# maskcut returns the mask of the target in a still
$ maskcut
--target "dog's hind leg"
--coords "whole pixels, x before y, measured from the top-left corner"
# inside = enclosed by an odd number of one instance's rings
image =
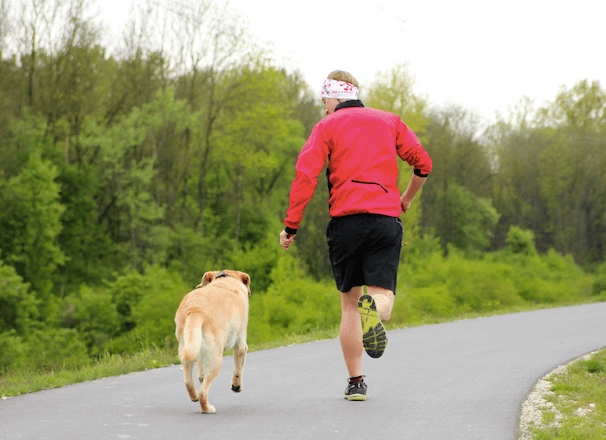
[[[180,342],[179,347],[179,356],[183,367],[184,375],[184,383],[189,396],[192,401],[196,402],[198,399],[193,379],[193,366],[195,361],[198,357],[200,351],[202,336],[202,317],[197,314],[192,314],[187,317],[183,334],[183,338]]]
[[[194,361],[183,361],[182,359],[182,363],[184,374],[184,383],[189,396],[192,401],[197,402],[198,398],[192,375],[193,371]]]
[[[198,395],[202,414],[203,413],[215,413],[216,411],[215,407],[209,404],[208,399],[209,389],[213,381],[219,373],[222,365],[223,359],[222,351],[218,346],[214,345],[211,347],[207,347],[207,352],[203,360],[203,367],[204,377]]]
[[[235,345],[234,350],[234,368],[232,378],[232,384],[231,389],[235,392],[241,392],[243,385],[242,374],[245,362],[248,347],[245,341],[240,341]]]

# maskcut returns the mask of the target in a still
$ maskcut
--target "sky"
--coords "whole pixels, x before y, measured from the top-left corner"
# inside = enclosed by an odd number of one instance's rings
[[[569,88],[582,79],[597,80],[606,88],[606,0],[457,0],[309,0],[299,1],[277,0],[230,0],[229,5],[241,14],[250,31],[275,54],[276,65],[301,71],[310,86],[318,89],[329,72],[336,69],[348,70],[359,80],[362,100],[365,90],[375,79],[377,73],[389,71],[398,64],[407,63],[415,81],[414,91],[435,106],[459,105],[475,113],[487,122],[494,121],[497,112],[503,115],[524,96],[532,98],[538,107],[553,101],[561,86]],[[104,0],[102,6],[104,19],[117,30],[126,19],[130,1],[126,0]]]

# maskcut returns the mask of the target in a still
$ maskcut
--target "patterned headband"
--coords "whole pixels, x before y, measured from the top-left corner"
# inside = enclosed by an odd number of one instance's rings
[[[330,79],[326,79],[322,87],[321,92],[321,98],[329,98],[350,100],[354,100],[358,99],[359,93],[358,88],[351,84],[343,81],[334,80]]]

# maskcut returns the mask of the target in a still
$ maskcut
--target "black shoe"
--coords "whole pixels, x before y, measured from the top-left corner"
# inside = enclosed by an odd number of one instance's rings
[[[375,302],[372,296],[365,294],[360,297],[358,303],[358,307],[361,315],[363,335],[363,345],[366,352],[370,357],[375,358],[381,357],[385,350],[387,342],[387,338],[385,329],[379,317]]]
[[[363,378],[360,379],[353,382],[348,378],[348,385],[346,389],[344,394],[344,398],[351,401],[366,401],[367,386],[364,382]]]

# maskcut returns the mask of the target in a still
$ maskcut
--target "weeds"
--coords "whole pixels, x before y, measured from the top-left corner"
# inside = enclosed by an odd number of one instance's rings
[[[546,409],[543,413],[543,426],[536,427],[532,430],[533,440],[559,439],[564,440],[582,439],[587,440],[601,440],[606,438],[606,350],[602,350],[569,365],[565,373],[555,374],[549,380],[554,383],[551,389],[552,395],[547,398],[554,405],[552,409]],[[556,421],[556,414],[560,415]]]

